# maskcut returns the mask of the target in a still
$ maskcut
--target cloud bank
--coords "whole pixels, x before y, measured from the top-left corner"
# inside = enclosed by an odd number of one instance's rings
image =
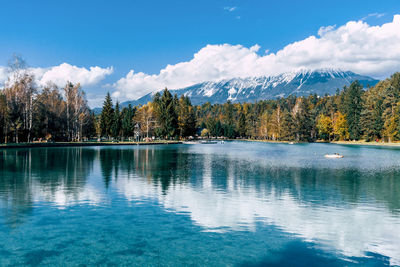
[[[103,80],[106,76],[113,73],[113,67],[103,68],[97,66],[87,69],[83,67],[79,67],[71,65],[67,63],[62,63],[62,64],[48,68],[31,68],[27,70],[35,75],[38,85],[44,85],[50,81],[61,87],[62,87],[69,81],[73,83],[79,83],[83,86],[89,86],[94,85],[98,83]],[[7,79],[10,76],[5,67],[0,67],[0,84],[3,84]]]
[[[400,70],[400,15],[395,15],[391,22],[378,26],[371,26],[362,20],[356,21],[351,21],[340,27],[333,26],[321,27],[317,36],[310,36],[303,40],[289,44],[275,53],[259,54],[260,46],[256,45],[249,48],[241,45],[224,44],[220,45],[208,45],[197,52],[190,61],[178,63],[174,65],[168,65],[157,74],[152,75],[141,72],[135,73],[133,69],[124,77],[113,84],[115,91],[112,96],[122,99],[135,99],[155,90],[159,90],[165,87],[172,88],[180,88],[204,81],[213,81],[236,77],[245,77],[277,74],[302,68],[314,69],[321,68],[335,68],[345,70],[350,70],[354,72],[379,78],[385,77],[394,72]]]

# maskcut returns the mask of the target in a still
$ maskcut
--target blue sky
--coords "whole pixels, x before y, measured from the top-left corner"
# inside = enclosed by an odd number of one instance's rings
[[[319,27],[333,25],[341,26],[350,21],[363,20],[370,25],[381,25],[392,21],[394,15],[400,13],[400,0],[370,1],[352,1],[287,1],[226,0],[180,1],[99,1],[32,1],[1,1],[0,32],[0,65],[5,66],[12,53],[21,54],[31,67],[47,68],[65,63],[80,67],[89,68],[96,65],[102,68],[113,67],[113,73],[105,77],[101,82],[86,86],[90,95],[103,95],[108,90],[116,90],[111,85],[127,74],[131,69],[149,74],[156,74],[168,64],[190,61],[196,53],[209,44],[217,45],[222,44],[240,45],[249,48],[256,44],[260,46],[256,53],[264,54],[265,50],[274,53],[289,44],[318,34]]]

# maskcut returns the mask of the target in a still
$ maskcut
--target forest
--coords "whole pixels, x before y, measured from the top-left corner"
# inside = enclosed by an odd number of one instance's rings
[[[114,105],[110,94],[106,95],[101,114],[96,116],[88,106],[84,92],[80,85],[68,82],[63,88],[58,88],[53,82],[40,87],[35,81],[35,77],[27,71],[16,68],[12,76],[0,91],[0,143],[51,141],[77,142],[91,140],[118,141],[182,140],[196,138],[258,139],[277,141],[292,141],[303,142],[345,140],[357,140],[394,142],[400,140],[400,73],[395,73],[391,77],[380,82],[375,86],[364,89],[360,83],[356,81],[338,90],[336,94],[323,96],[313,95],[298,97],[294,95],[284,98],[260,101],[253,103],[233,103],[192,105],[189,97],[172,95],[167,88],[155,94],[153,100],[145,105],[121,107],[118,102]]]
[[[388,79],[379,82],[376,86],[364,89],[358,81],[353,82],[349,86],[345,86],[334,95],[300,97],[292,96],[277,99],[261,101],[254,103],[235,103],[213,104],[207,103],[193,107],[188,97],[173,95],[166,89],[154,95],[153,101],[141,106],[135,107],[127,106],[120,111],[118,102],[113,108],[111,97],[107,95],[99,120],[98,135],[109,138],[124,139],[131,135],[135,124],[140,127],[141,138],[155,137],[161,139],[182,139],[193,138],[197,136],[208,138],[224,137],[230,139],[238,138],[283,141],[311,142],[319,140],[327,141],[342,140],[364,140],[369,141],[376,140],[390,142],[398,141],[400,137],[400,73],[395,73]]]

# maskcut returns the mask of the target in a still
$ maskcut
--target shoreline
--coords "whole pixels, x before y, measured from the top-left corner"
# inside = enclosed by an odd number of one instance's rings
[[[157,141],[153,142],[64,142],[44,143],[46,142],[40,143],[21,143],[17,144],[13,143],[7,144],[0,144],[0,150],[3,149],[27,148],[56,147],[78,147],[101,146],[127,146],[132,145],[130,146],[145,145],[160,145],[179,144],[183,143],[180,141]]]
[[[389,142],[391,143],[385,142],[377,142],[373,141],[369,142],[363,141],[334,141],[330,142],[327,143],[329,143],[343,145],[356,145],[375,146],[385,146],[400,147],[400,142]]]
[[[373,141],[369,142],[363,141],[334,141],[328,142],[322,141],[308,142],[304,142],[284,141],[262,140],[260,140],[242,139],[244,140],[241,141],[254,142],[258,142],[276,144],[287,144],[291,142],[294,142],[294,144],[310,144],[314,143],[329,144],[346,145],[365,146],[383,146],[388,147],[386,146],[395,147],[400,147],[400,142],[389,142],[391,143],[385,142],[377,142]]]
[[[21,143],[17,144],[13,143],[5,144],[0,144],[0,149],[30,148],[51,147],[78,147],[101,146],[127,146],[150,145],[160,145],[179,144],[183,144],[183,141],[165,141],[145,142],[95,142],[97,141],[89,142],[70,142],[38,143]],[[294,144],[310,144],[314,143],[329,144],[343,145],[364,146],[372,146],[395,147],[400,147],[400,142],[391,143],[379,142],[371,141],[373,142],[359,141],[333,141],[329,142],[321,141],[317,141],[313,142],[294,142]],[[275,144],[288,144],[294,141],[285,141],[263,140],[241,139],[231,139],[230,141],[234,141],[257,142]]]

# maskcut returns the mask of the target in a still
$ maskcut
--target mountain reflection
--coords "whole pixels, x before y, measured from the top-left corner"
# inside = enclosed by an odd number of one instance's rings
[[[193,222],[206,231],[224,232],[229,231],[254,231],[261,225],[273,225],[288,233],[323,246],[333,247],[345,255],[351,257],[363,256],[367,251],[391,257],[391,264],[400,264],[398,241],[400,237],[400,172],[396,165],[399,158],[394,151],[388,151],[387,159],[391,159],[386,168],[360,168],[359,164],[363,159],[335,162],[330,161],[307,164],[284,149],[277,155],[271,153],[266,156],[256,149],[251,154],[239,151],[230,152],[221,146],[198,146],[170,145],[168,146],[68,148],[0,150],[0,206],[7,224],[15,227],[24,222],[35,206],[45,203],[61,208],[77,204],[90,205],[107,203],[117,197],[106,192],[116,192],[121,201],[134,203],[152,200],[168,211],[189,216]],[[367,153],[357,152],[366,162],[375,156],[372,150]]]
[[[400,173],[395,167],[377,171],[365,170],[349,166],[343,169],[290,167],[272,166],[256,159],[246,158],[208,153],[195,153],[186,147],[180,147],[176,149],[166,149],[150,148],[131,151],[115,151],[109,153],[120,153],[118,159],[118,175],[114,176],[115,182],[113,186],[129,201],[155,200],[167,210],[175,213],[188,215],[193,222],[207,231],[223,232],[228,231],[256,230],[258,223],[274,225],[286,232],[321,245],[333,247],[348,257],[362,257],[367,252],[376,253],[390,257],[393,264],[400,264],[400,257],[397,251],[400,238],[400,190]]]

